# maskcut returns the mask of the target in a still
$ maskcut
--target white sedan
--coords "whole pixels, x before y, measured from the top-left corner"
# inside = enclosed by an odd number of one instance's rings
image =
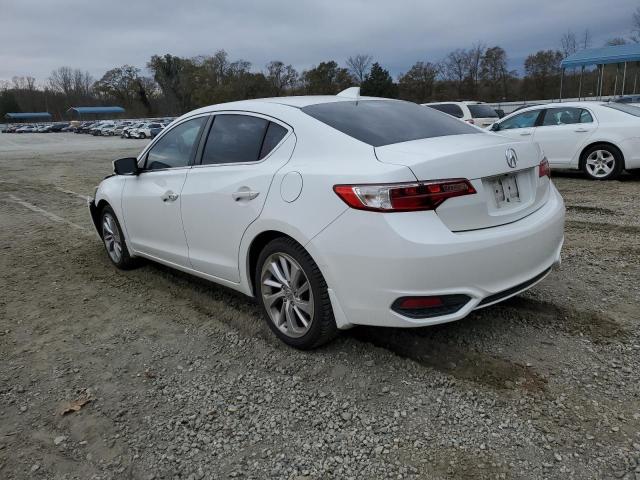
[[[136,157],[114,161],[115,174],[102,181],[89,205],[92,218],[112,262],[121,269],[131,268],[138,258],[150,259],[257,297],[271,330],[286,343],[297,348],[313,348],[331,339],[338,331],[356,325],[416,327],[452,321],[524,291],[545,277],[560,260],[564,222],[564,202],[549,178],[548,164],[537,144],[505,139],[464,123],[448,115],[409,102],[362,97],[351,89],[337,96],[308,96],[240,101],[198,109],[175,120]]]
[[[491,126],[492,131],[507,137],[539,143],[549,161],[552,168],[573,169],[580,169],[590,178],[600,180],[611,180],[617,178],[624,169],[631,170],[640,169],[640,108],[622,103],[588,102],[567,102],[525,108],[505,117]]]

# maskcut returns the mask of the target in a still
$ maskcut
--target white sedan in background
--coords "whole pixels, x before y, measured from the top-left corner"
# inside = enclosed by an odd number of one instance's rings
[[[114,161],[115,174],[102,181],[89,205],[92,218],[112,262],[122,270],[133,266],[137,257],[153,260],[256,297],[273,332],[286,343],[297,348],[312,348],[330,340],[340,330],[356,325],[416,327],[462,319],[472,311],[516,295],[543,279],[560,259],[564,221],[564,202],[549,178],[548,164],[537,144],[509,140],[463,123],[449,115],[408,102],[362,97],[351,89],[337,96],[306,96],[241,101],[202,108],[181,116],[149,143],[138,157]]]
[[[599,180],[611,180],[617,178],[624,169],[637,172],[640,167],[640,108],[622,103],[588,102],[567,102],[550,104],[522,109],[505,117],[491,126],[491,131],[513,139],[526,140],[540,144],[552,168],[573,169],[582,170],[589,178]]]

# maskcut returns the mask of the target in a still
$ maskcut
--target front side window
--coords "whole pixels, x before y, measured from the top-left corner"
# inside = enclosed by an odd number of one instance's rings
[[[145,170],[153,170],[188,166],[196,150],[200,131],[207,119],[206,117],[199,117],[179,124],[164,135],[160,139],[151,149],[147,155]]]
[[[514,116],[503,121],[498,125],[500,126],[499,130],[515,129],[520,128],[531,128],[535,126],[537,120],[541,110],[534,110],[532,111],[528,111]]]
[[[439,104],[425,105],[429,107],[448,114],[453,116],[457,118],[463,118],[464,114],[462,110],[458,105],[454,104],[450,104],[444,103],[446,104]]]
[[[583,110],[579,108],[569,107],[563,108],[553,108],[547,109],[541,126],[552,126],[576,124],[581,122],[581,114]]]
[[[213,123],[208,135],[202,158],[202,165],[255,162],[259,159],[263,144],[270,122],[265,119],[247,115],[225,114],[220,114],[215,116]]]

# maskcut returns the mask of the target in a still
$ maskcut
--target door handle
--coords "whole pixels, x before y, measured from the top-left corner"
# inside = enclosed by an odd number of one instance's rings
[[[248,190],[239,190],[233,193],[232,194],[232,198],[236,201],[242,200],[244,199],[248,200],[252,200],[256,198],[259,194],[259,192]]]
[[[584,133],[589,132],[589,129],[580,128],[573,131],[576,131],[574,132],[580,133]]]
[[[163,194],[161,198],[163,202],[172,202],[176,201],[179,197],[179,194],[169,190]]]
[[[521,132],[520,135],[523,136],[529,136],[533,133],[529,132]]]

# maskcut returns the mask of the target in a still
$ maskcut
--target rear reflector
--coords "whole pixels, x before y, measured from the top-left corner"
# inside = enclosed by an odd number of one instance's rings
[[[551,175],[551,171],[549,163],[547,158],[545,156],[540,163],[539,166],[539,177],[541,177],[545,176],[550,177]]]
[[[382,212],[399,212],[433,210],[449,198],[473,194],[477,192],[467,179],[447,179],[403,184],[357,185],[334,185],[334,191],[346,204],[355,209]]]
[[[461,294],[455,294],[453,295],[430,296],[416,297],[399,297],[392,305],[392,310],[404,316],[415,318],[429,318],[447,315],[454,313],[461,309],[470,300],[469,296]]]

